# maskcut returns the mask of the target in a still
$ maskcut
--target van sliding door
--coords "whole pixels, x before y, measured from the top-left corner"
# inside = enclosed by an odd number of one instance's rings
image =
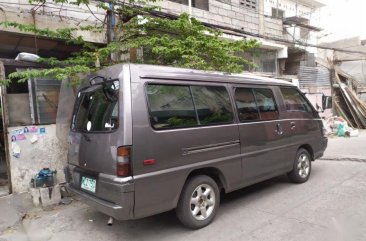
[[[279,117],[279,112],[277,103],[272,88],[260,86],[246,86],[236,86],[234,92],[234,96],[238,113],[241,150],[243,173],[243,180],[246,185],[252,183],[277,175],[283,171],[284,167],[284,160],[286,155],[283,143],[283,125]]]

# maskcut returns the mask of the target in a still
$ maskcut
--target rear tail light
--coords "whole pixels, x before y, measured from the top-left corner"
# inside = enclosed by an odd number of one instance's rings
[[[129,148],[131,147],[126,147],[122,146],[117,148],[117,166],[116,173],[118,177],[126,177],[131,176],[130,154],[131,149]]]

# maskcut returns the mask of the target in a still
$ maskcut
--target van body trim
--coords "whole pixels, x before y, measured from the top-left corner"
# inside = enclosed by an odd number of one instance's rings
[[[123,103],[124,103],[122,111],[123,125],[123,144],[126,145],[132,145],[132,115],[129,113],[132,113],[132,106],[131,85],[131,75],[129,65],[124,65],[123,68],[122,72],[119,76],[120,83],[121,81],[122,83],[122,93]]]
[[[199,162],[181,166],[177,167],[174,167],[162,170],[146,173],[140,174],[133,176],[134,180],[141,179],[149,177],[154,176],[165,174],[179,171],[189,169],[194,169],[198,167],[212,165],[210,164],[226,161],[224,160],[239,158],[243,155],[239,154],[236,154],[236,155],[221,157],[223,158],[218,158],[206,161]]]
[[[236,140],[234,141],[227,142],[221,143],[212,144],[201,146],[191,147],[182,149],[182,155],[188,155],[192,154],[199,153],[203,152],[216,150],[229,147],[235,146],[240,144],[240,140]]]
[[[249,156],[252,156],[262,152],[266,152],[275,150],[280,149],[291,146],[298,146],[302,143],[290,143],[292,144],[283,145],[272,148],[269,148],[263,149],[259,151],[255,151],[228,156],[221,158],[214,159],[186,165],[166,169],[147,173],[140,174],[133,176],[134,180],[146,178],[150,177],[179,171],[184,170],[190,169],[194,169],[198,167],[202,167],[212,165],[212,164],[222,162],[229,159],[242,158]],[[309,141],[305,139],[303,143],[307,143]],[[239,143],[234,144],[234,142],[231,146],[239,144]],[[229,147],[229,145],[224,146]],[[245,165],[243,168],[245,169]]]
[[[221,75],[219,74],[189,74],[184,73],[166,74],[164,73],[160,75],[146,73],[139,76],[142,79],[149,79],[162,80],[162,81],[166,80],[171,81],[171,80],[178,81],[191,81],[212,82],[221,83],[244,84],[267,85],[291,87],[297,88],[292,84],[283,80],[264,78],[260,77],[248,76]]]
[[[322,119],[318,118],[320,119],[308,119],[302,118],[298,118],[296,119],[277,119],[273,120],[259,121],[255,121],[241,122],[237,123],[240,125],[255,124],[271,122],[275,122],[290,121],[310,121],[308,120],[315,121],[322,121]]]
[[[114,175],[107,174],[103,173],[99,173],[99,178],[101,178],[107,180],[113,181],[114,183],[121,184],[127,184],[133,182],[133,178],[132,176],[126,177],[117,177]]]

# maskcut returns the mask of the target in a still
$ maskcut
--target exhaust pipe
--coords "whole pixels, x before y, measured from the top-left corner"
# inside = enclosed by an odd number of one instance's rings
[[[108,226],[112,226],[113,224],[113,217],[109,217],[107,224]]]

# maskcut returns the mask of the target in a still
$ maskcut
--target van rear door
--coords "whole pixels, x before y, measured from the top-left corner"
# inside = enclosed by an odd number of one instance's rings
[[[120,124],[121,120],[120,111],[120,105],[119,101],[121,93],[118,80],[113,80],[104,82],[82,89],[77,95],[72,120],[69,144],[68,163],[77,166],[85,175],[93,180],[101,173],[111,175],[116,175],[117,147],[123,145],[121,135],[122,129]]]

